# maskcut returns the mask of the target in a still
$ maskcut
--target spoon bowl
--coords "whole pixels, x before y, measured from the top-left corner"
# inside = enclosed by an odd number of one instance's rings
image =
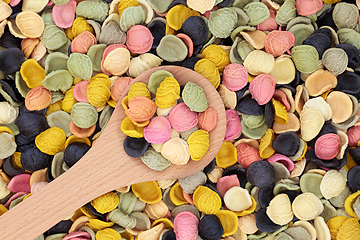
[[[189,69],[175,66],[163,66],[153,68],[139,75],[132,83],[141,82],[147,83],[151,74],[158,70],[165,70],[171,72],[180,85],[184,85],[190,81],[202,87],[208,101],[208,105],[216,111],[218,120],[215,128],[209,133],[210,143],[209,149],[200,161],[191,160],[185,165],[173,165],[161,171],[156,171],[149,168],[138,158],[129,157],[124,151],[123,144],[126,136],[120,129],[121,122],[126,116],[125,112],[120,103],[122,98],[127,95],[130,85],[124,92],[101,136],[95,141],[90,149],[74,166],[40,190],[4,214],[0,218],[0,235],[2,240],[27,240],[34,239],[63,219],[67,219],[73,212],[93,199],[101,195],[119,188],[142,182],[181,178],[191,175],[201,170],[214,159],[223,142],[226,130],[226,117],[223,102],[216,90],[208,80],[199,74]]]

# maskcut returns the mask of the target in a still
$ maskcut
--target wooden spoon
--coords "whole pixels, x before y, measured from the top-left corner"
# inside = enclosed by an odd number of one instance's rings
[[[150,75],[157,70],[166,70],[172,73],[181,85],[185,85],[189,80],[202,87],[207,97],[209,106],[216,111],[218,119],[215,129],[210,132],[210,146],[207,152],[201,160],[196,162],[191,160],[185,165],[173,165],[162,171],[154,171],[147,167],[140,159],[127,156],[123,148],[123,143],[126,136],[120,129],[121,122],[126,116],[122,104],[117,104],[112,116],[100,137],[86,154],[70,169],[33,195],[4,214],[0,218],[0,240],[30,240],[34,239],[53,226],[96,197],[119,188],[141,182],[166,179],[182,178],[193,174],[204,168],[215,156],[221,147],[226,131],[226,117],[223,102],[216,90],[207,79],[192,70],[175,66],[163,66],[151,69],[138,76],[133,82],[147,82]],[[128,94],[129,86],[123,96]]]

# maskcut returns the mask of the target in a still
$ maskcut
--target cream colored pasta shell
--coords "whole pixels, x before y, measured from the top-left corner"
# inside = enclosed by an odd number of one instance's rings
[[[187,3],[188,7],[192,9],[198,11],[202,14],[203,14],[207,11],[212,9],[214,7],[216,0],[208,0],[204,1],[192,0],[188,0]]]
[[[6,197],[7,195],[11,193],[10,190],[7,189],[8,182],[0,175],[0,199],[2,199]]]
[[[130,186],[127,186],[120,188],[114,190],[120,193],[125,193],[130,191]]]
[[[0,37],[3,35],[5,31],[5,27],[6,27],[8,21],[6,20],[4,20],[0,22]]]
[[[308,99],[310,100],[306,101],[303,107],[303,110],[308,108],[312,108],[316,109],[320,111],[324,117],[325,121],[330,120],[332,116],[332,110],[329,104],[321,97],[315,97],[317,98]]]
[[[145,22],[143,23],[147,24],[151,23],[149,22],[154,18],[154,14],[155,15],[153,10],[151,6],[148,2],[149,1],[143,0],[137,0],[137,1],[141,7],[142,7],[146,14]]]
[[[293,214],[291,204],[289,197],[285,194],[278,194],[270,201],[269,205],[266,210],[266,212],[269,218],[275,223],[280,225],[284,225],[290,222],[293,218]]]
[[[164,229],[165,228],[165,224],[163,223],[161,223],[151,228],[150,229],[140,233],[137,237],[138,240],[158,240],[161,233]]]
[[[249,193],[247,190],[237,186],[233,186],[235,187],[230,188],[225,194],[223,198],[225,204],[229,210],[234,211],[242,211],[249,208],[252,204],[252,201]]]
[[[237,104],[237,97],[235,92],[228,89],[222,84],[220,84],[217,90],[218,90],[219,94],[223,101],[224,105],[226,109],[235,109],[235,108]]]
[[[287,84],[291,82],[295,77],[295,67],[293,62],[290,58],[284,57],[283,58],[279,57],[275,60],[274,67],[270,73],[270,75],[274,77],[276,80],[278,85],[279,84]]]
[[[26,36],[22,34],[20,30],[17,26],[15,22],[15,19],[11,19],[7,21],[7,23],[10,33],[14,36],[18,38],[24,39],[25,37],[26,39]]]
[[[111,74],[119,76],[123,74],[128,70],[130,62],[130,52],[125,48],[117,48],[109,53],[104,60],[103,67],[104,65],[105,70],[109,71]]]
[[[17,146],[17,145],[13,139],[13,135],[7,132],[0,132],[0,143],[1,147],[0,152],[0,159],[4,159],[11,156],[15,153]]]
[[[339,130],[338,129],[337,134],[340,138],[340,149],[338,155],[337,154],[336,158],[341,159],[342,159],[346,149],[348,145],[348,137],[346,133],[342,131]]]
[[[174,164],[180,165],[184,165],[185,164],[189,161],[190,157],[190,151],[187,142],[180,138],[171,138],[171,139],[164,143],[161,152],[162,155]]]
[[[315,228],[317,233],[317,240],[327,240],[331,239],[330,231],[323,218],[319,216],[315,218],[314,223]]]
[[[114,0],[110,3],[109,10],[108,15],[109,13],[109,15],[114,13],[118,14],[118,6],[121,1],[122,0]]]
[[[346,184],[347,180],[345,176],[339,172],[335,170],[330,170],[328,171],[327,171],[322,180],[320,186],[320,190],[325,199],[329,199],[337,196],[343,191],[346,186]]]
[[[0,124],[10,124],[14,122],[18,116],[19,115],[19,111],[18,107],[14,106],[8,102],[4,101],[5,102],[0,102]]]
[[[324,208],[323,204],[322,203],[318,197],[315,194],[307,192],[309,193],[303,193],[297,196],[294,200],[292,204],[292,209],[295,216],[301,220],[312,220],[319,216],[322,212]]]
[[[131,59],[127,73],[128,75],[134,78],[138,76],[142,73],[151,68],[152,68],[156,67],[160,65],[162,61],[162,59],[150,53],[146,53],[139,56],[132,59]]]
[[[275,62],[274,58],[272,55],[261,50],[255,50],[251,52],[246,56],[246,57],[243,64],[244,66],[251,75],[259,75],[264,73],[269,74],[272,70],[274,66]]]
[[[211,182],[216,183],[217,183],[220,178],[222,177],[224,169],[217,166],[216,165],[214,169],[211,173],[207,174],[208,177]]]
[[[22,7],[22,11],[32,11],[38,13],[42,11],[48,3],[48,0],[24,0],[23,3]]]
[[[295,110],[299,113],[301,112],[303,107],[305,103],[305,102],[309,100],[309,96],[308,92],[304,86],[305,85],[298,85],[296,88],[296,93],[294,101],[295,106]]]
[[[9,4],[8,5],[5,1],[1,1],[0,4],[0,22],[7,19],[12,13],[12,9]]]
[[[163,144],[164,143],[158,144],[151,143],[151,145],[154,149],[155,151],[160,152],[161,152],[161,151]]]
[[[175,183],[177,179],[169,179],[167,180],[158,180],[157,182],[158,184],[161,189],[165,189],[171,186]]]
[[[317,110],[312,108],[307,108],[309,109],[302,110],[300,113],[300,120],[301,134],[301,138],[305,141],[309,141],[313,139],[320,131],[325,122],[324,118],[321,112]]]
[[[238,218],[239,226],[240,230],[247,234],[253,234],[258,231],[258,229],[256,225],[256,218],[255,214],[248,214],[250,215],[243,216]]]
[[[152,204],[147,204],[144,210],[144,213],[146,213],[150,219],[155,220],[165,217],[168,212],[168,208],[164,201],[160,200],[159,202]]]
[[[95,34],[94,34],[97,40],[98,42],[99,40],[99,39],[101,32],[101,28],[102,30],[100,23],[99,23],[96,21],[89,19],[85,21],[87,22],[87,23],[91,25],[94,30]]]

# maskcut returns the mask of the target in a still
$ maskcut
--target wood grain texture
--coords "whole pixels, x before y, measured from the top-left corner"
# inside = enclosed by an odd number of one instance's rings
[[[29,240],[34,239],[82,206],[93,199],[103,194],[118,188],[136,183],[154,180],[171,179],[188,176],[204,168],[215,156],[221,147],[226,131],[226,117],[223,103],[216,90],[209,81],[196,72],[185,68],[173,66],[163,66],[148,70],[136,78],[134,82],[140,81],[147,83],[149,77],[154,71],[162,69],[171,72],[181,85],[185,85],[189,81],[194,82],[203,88],[208,100],[209,106],[217,112],[218,121],[214,130],[210,132],[210,148],[201,160],[197,162],[190,160],[188,164],[181,166],[173,165],[160,172],[149,169],[139,158],[132,158],[126,155],[123,148],[123,142],[126,136],[120,129],[121,122],[126,116],[121,104],[118,104],[112,116],[100,137],[94,143],[90,150],[74,166],[36,193],[0,217],[0,240]],[[123,94],[126,95],[130,87]]]

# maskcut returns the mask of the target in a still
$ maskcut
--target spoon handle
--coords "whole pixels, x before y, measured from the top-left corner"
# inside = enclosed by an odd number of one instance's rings
[[[88,175],[94,174],[86,168],[82,168],[75,165],[64,174],[60,176],[46,186],[24,201],[14,207],[0,217],[0,235],[2,240],[11,240],[15,239],[20,240],[29,240],[34,239],[53,226],[62,220],[71,215],[74,211],[93,199],[102,194],[104,190],[101,186],[103,181]]]
[[[125,136],[121,131],[118,123],[125,117],[125,113],[120,112],[112,117],[100,138],[95,141],[89,151],[74,165],[64,173],[25,200],[14,207],[0,217],[0,240],[30,240],[34,239],[53,226],[93,199],[112,190],[139,182],[149,181],[151,179],[161,178],[165,175],[160,175],[155,177],[151,175],[152,171],[148,168],[141,161],[128,157],[123,150],[123,143]],[[171,169],[169,169],[169,174],[171,173]]]

